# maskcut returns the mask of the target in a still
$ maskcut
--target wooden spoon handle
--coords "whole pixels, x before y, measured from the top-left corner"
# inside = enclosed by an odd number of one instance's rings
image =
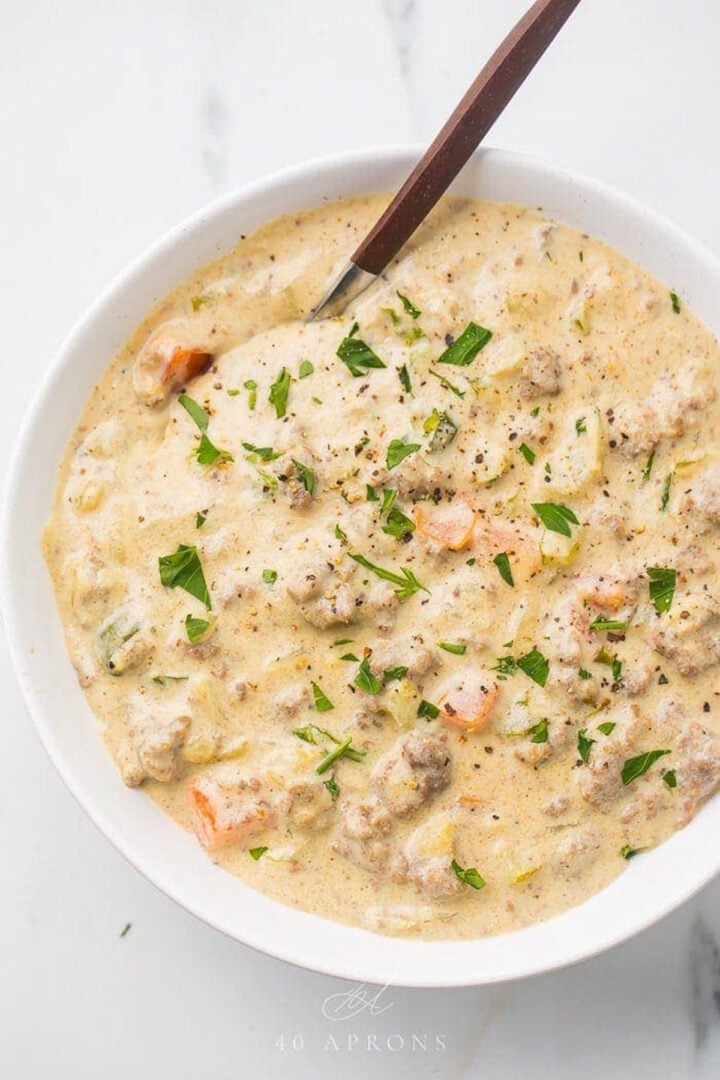
[[[352,262],[366,272],[377,275],[384,269],[424,219],[447,188],[527,77],[581,0],[537,0],[507,36],[472,84],[427,151],[383,214],[352,255]]]

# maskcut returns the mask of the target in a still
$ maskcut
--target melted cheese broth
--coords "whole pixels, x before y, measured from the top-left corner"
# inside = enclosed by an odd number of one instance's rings
[[[208,847],[208,855],[255,888],[289,905],[371,930],[430,938],[472,938],[525,926],[585,900],[689,819],[720,776],[718,546],[718,343],[668,288],[598,241],[519,206],[447,198],[381,279],[342,318],[306,324],[301,319],[388,201],[384,195],[332,203],[269,223],[167,297],[138,329],[95,387],[67,450],[44,543],[71,659],[119,771]]]

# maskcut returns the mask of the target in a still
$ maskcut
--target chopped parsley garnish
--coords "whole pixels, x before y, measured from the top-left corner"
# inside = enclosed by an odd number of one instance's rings
[[[579,755],[582,761],[586,764],[588,764],[592,745],[597,741],[587,736],[587,729],[578,730],[577,746]]]
[[[514,587],[514,580],[508,554],[505,552],[501,552],[494,557],[493,562],[499,572],[501,577],[510,587]]]
[[[404,336],[404,340],[407,345],[411,345],[422,338],[426,337],[425,331],[418,325],[414,325]]]
[[[292,462],[296,470],[298,479],[309,495],[314,494],[316,478],[314,471],[294,458],[291,458]]]
[[[513,657],[508,655],[498,659],[497,663],[493,666],[492,670],[496,672],[500,681],[504,681],[517,673],[517,664]]]
[[[540,406],[536,406],[531,410],[530,415],[533,418],[537,418],[540,412]]]
[[[578,525],[579,523],[575,513],[563,504],[547,503],[533,503],[532,508],[548,530],[558,533],[567,537],[571,536],[570,523]]]
[[[360,663],[359,658],[354,654],[349,652],[341,656],[340,659],[341,661],[350,662],[355,662]]]
[[[592,676],[590,672],[583,668],[578,668],[578,675],[581,680],[588,680],[592,678]]]
[[[665,479],[662,490],[660,504],[660,510],[662,511],[666,510],[669,502],[671,485],[674,477],[674,473],[670,472]]]
[[[586,417],[581,417],[576,420],[575,424],[575,428],[577,435],[579,435],[587,432],[587,429],[585,421]]]
[[[365,657],[362,661],[359,666],[358,672],[354,680],[354,684],[360,689],[373,695],[379,694],[382,689],[382,683],[380,679],[371,672],[369,658]]]
[[[609,736],[616,726],[616,722],[609,721],[599,724],[597,730],[605,736]]]
[[[610,667],[614,683],[620,683],[622,679],[622,663],[617,656],[612,656],[603,646],[593,658],[596,663],[599,663]]]
[[[293,734],[305,742],[313,745],[317,745],[317,736],[323,736],[328,738],[335,743],[339,741],[327,731],[312,724],[310,724],[302,728],[293,729]]]
[[[298,376],[299,379],[303,379],[310,375],[315,371],[314,366],[310,360],[306,359],[301,362],[299,369]]]
[[[185,626],[187,637],[191,644],[197,643],[207,632],[211,623],[207,620],[195,617],[188,613],[185,622]]]
[[[542,719],[530,729],[531,742],[537,744],[547,743],[548,739],[548,732],[549,724],[547,719]]]
[[[257,401],[257,382],[251,379],[244,382],[243,387],[249,391],[248,402],[248,406],[251,411],[255,409]]]
[[[677,779],[675,770],[667,770],[662,774],[662,778],[664,782],[669,788],[673,789],[677,787]]]
[[[517,660],[510,655],[499,658],[492,670],[498,673],[498,678],[502,681],[515,675],[520,670],[543,688],[546,684],[549,672],[549,661],[534,647],[532,650]]]
[[[372,486],[368,484],[366,487],[366,501],[379,501],[379,497],[377,493]]]
[[[384,514],[390,511],[397,497],[397,491],[394,489],[383,489],[382,498],[382,503],[380,513]]]
[[[277,581],[278,573],[275,569],[263,569],[262,574],[262,581],[266,584],[272,585]]]
[[[350,756],[352,738],[348,737],[326,756],[317,767],[315,771],[319,775],[323,775],[337,761],[344,756]],[[354,751],[355,754],[361,755],[360,760],[365,756],[365,752],[361,751]],[[354,761],[358,758],[352,758]]]
[[[649,579],[649,595],[657,613],[663,613],[669,611],[673,601],[677,575],[676,570],[671,568],[648,567],[646,571]]]
[[[402,679],[407,675],[408,667],[403,665],[399,665],[391,668],[384,669],[383,674],[383,682],[386,686],[390,682]]]
[[[406,567],[401,568],[400,574],[387,570],[372,563],[361,554],[350,554],[350,558],[382,579],[399,586],[394,590],[400,601],[404,601],[420,590],[430,592],[419,581],[411,570]]]
[[[625,621],[609,619],[599,615],[589,624],[589,629],[596,632],[622,632],[626,630],[628,625]]]
[[[448,642],[438,642],[437,644],[439,648],[449,653],[456,655],[465,655],[468,647],[464,644],[456,644]]]
[[[445,411],[441,412],[434,408],[432,413],[425,421],[423,426],[426,434],[431,434],[429,448],[431,452],[447,448],[454,440],[458,431],[458,427],[452,419]]]
[[[406,313],[413,319],[417,319],[422,313],[409,299],[407,296],[403,295],[400,291],[396,291],[396,294],[400,300]]]
[[[197,459],[200,464],[209,465],[215,464],[218,460],[232,462],[233,458],[229,452],[218,448],[211,442],[207,434],[210,418],[209,413],[195,401],[186,395],[180,395],[178,399],[179,403],[188,413],[199,429],[201,434],[200,440],[196,452]]]
[[[326,712],[331,711],[335,708],[333,704],[318,684],[314,680],[311,684],[312,688],[315,708],[317,712]]]
[[[387,314],[396,330],[400,326],[401,320],[400,316],[396,313],[394,309],[389,307],[384,307],[380,309],[384,314]]]
[[[403,540],[412,534],[415,530],[415,523],[396,507],[392,507],[387,516],[386,522],[382,526],[382,531],[387,534],[392,536],[399,540]]]
[[[210,597],[197,549],[195,546],[180,544],[175,554],[159,557],[159,570],[161,583],[168,588],[181,588],[206,605],[208,611],[212,606]]]
[[[354,377],[364,377],[370,369],[381,369],[387,366],[375,353],[366,342],[356,336],[360,326],[355,322],[348,335],[343,339],[338,347],[336,354],[343,362]]]
[[[622,784],[627,785],[647,772],[650,767],[660,758],[672,752],[667,749],[653,750],[627,760],[623,763],[621,774]]]
[[[270,387],[268,399],[270,403],[275,408],[277,418],[280,419],[286,415],[289,391],[291,382],[291,375],[284,366]]]
[[[390,443],[387,450],[386,460],[387,468],[392,469],[401,463],[407,457],[421,449],[421,444],[408,443],[404,440],[398,439],[393,439]]]
[[[397,371],[400,382],[403,388],[407,393],[412,394],[412,386],[407,365],[405,363],[396,369]]]
[[[471,321],[457,339],[442,353],[437,362],[462,367],[470,365],[481,350],[485,347],[492,337],[491,331]]]
[[[249,453],[264,462],[269,462],[277,459],[283,456],[283,451],[276,451],[271,447],[258,447],[248,442],[243,442],[242,445]]]
[[[342,646],[349,643],[351,643],[355,640],[353,639],[342,638],[344,639],[338,639],[333,642],[331,647],[337,647]]]
[[[186,410],[201,431],[206,431],[208,427],[210,417],[208,412],[193,399],[186,395],[180,395],[178,401]]]
[[[361,663],[354,684],[366,692],[377,695],[387,683],[402,679],[407,675],[408,667],[404,665],[399,665],[383,670],[382,679],[378,679],[372,672],[369,665],[369,657],[365,657]],[[340,659],[358,661],[357,657],[350,653]]]
[[[681,305],[680,300],[678,294],[674,291],[670,291],[670,297],[672,306],[672,310],[678,315],[681,311]]]
[[[257,861],[269,850],[267,846],[261,846],[255,848],[249,849],[249,853],[252,858]]]
[[[649,479],[651,474],[654,462],[655,456],[655,449],[650,454],[647,462],[642,474],[645,481]]]
[[[527,462],[532,465],[536,459],[536,453],[523,441],[518,448],[518,452],[521,453]]]
[[[333,776],[327,780],[324,781],[324,785],[332,797],[334,799],[338,797],[340,793],[340,789]]]
[[[518,668],[522,671],[530,678],[543,688],[546,684],[549,672],[549,665],[548,661],[537,649],[533,648],[530,652],[519,658],[516,662]]]
[[[621,847],[619,854],[625,859],[628,860],[638,853],[638,849],[633,849],[630,845],[626,844]]]
[[[406,333],[404,335],[403,339],[406,345],[412,345],[414,342],[426,337],[425,332],[420,325],[415,325]]]
[[[276,476],[256,466],[258,474],[263,482],[263,491],[275,491],[278,487],[278,480]]]
[[[454,858],[451,864],[452,868],[459,879],[474,889],[479,890],[483,888],[486,883],[479,873],[476,868],[462,868]]]
[[[132,927],[132,923],[128,922],[118,936],[123,939],[128,933]]]
[[[345,544],[348,542],[348,538],[346,534],[339,524],[336,524],[334,532],[335,537],[342,543]]]
[[[207,517],[207,512],[198,512],[196,515],[195,525],[196,529],[200,529],[205,522]]]
[[[240,390],[236,388],[229,388],[226,392],[228,396],[232,397],[236,397],[240,394]]]
[[[389,316],[396,334],[401,337],[405,344],[409,346],[420,339],[426,336],[425,332],[420,325],[413,325],[408,329],[404,327],[402,318],[397,314],[393,308],[387,308],[385,307],[380,310]]]
[[[420,703],[417,710],[417,716],[426,718],[435,719],[439,716],[440,710],[438,706],[424,699]]]
[[[318,739],[322,740],[326,739],[337,746],[342,745],[340,740],[329,731],[313,724],[309,724],[302,728],[293,729],[293,734],[302,740],[312,745],[318,745]],[[350,747],[351,740],[347,739],[347,748],[343,751],[343,755],[356,762],[361,762],[366,757],[366,751],[361,751]]]
[[[462,399],[464,399],[466,395],[466,391],[461,390],[440,373],[430,369],[429,374],[439,380],[444,389],[450,390],[454,395]]]

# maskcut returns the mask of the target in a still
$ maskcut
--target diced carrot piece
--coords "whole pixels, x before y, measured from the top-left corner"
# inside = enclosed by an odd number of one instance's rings
[[[208,851],[215,852],[234,844],[241,844],[274,823],[274,811],[268,802],[256,796],[248,797],[246,792],[233,792],[222,788],[216,781],[203,777],[193,780],[188,787],[191,821],[197,837]]]
[[[525,580],[539,569],[541,558],[537,544],[526,534],[501,518],[488,517],[478,514],[470,547],[473,552],[481,556],[484,564],[502,553],[507,554],[510,563],[510,567],[516,583]]]
[[[189,381],[209,368],[214,358],[212,354],[201,348],[183,343],[167,330],[161,328],[153,334],[140,351],[133,367],[133,384],[137,396],[147,404],[156,404],[164,400],[170,392],[183,386]]]
[[[577,580],[577,588],[579,596],[584,600],[599,608],[616,611],[626,603],[628,598],[626,589],[622,582],[611,576],[605,576],[594,574],[581,576]]]
[[[493,708],[500,694],[500,687],[487,673],[480,671],[468,671],[463,675],[454,678],[442,693],[438,701],[441,719],[448,724],[468,732],[482,730],[488,725]]]
[[[414,506],[413,515],[417,529],[422,535],[449,550],[458,551],[467,545],[472,536],[476,520],[476,511],[467,499],[461,497],[447,507],[432,506],[423,502]]]
[[[213,360],[213,354],[197,348],[186,347],[178,345],[173,349],[163,375],[163,381],[172,388],[180,386],[209,368]]]
[[[479,518],[475,527],[475,544],[483,550],[488,556],[494,556],[502,552],[506,553],[511,557],[520,555],[527,544],[526,539],[515,529],[511,526],[494,523],[485,518]]]

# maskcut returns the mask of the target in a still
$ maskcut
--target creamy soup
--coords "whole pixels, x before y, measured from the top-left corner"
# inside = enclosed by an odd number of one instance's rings
[[[303,317],[388,201],[376,196],[335,203],[271,222],[165,299],[115,358],[93,392],[63,462],[45,546],[72,661],[125,784],[141,787],[233,875],[286,904],[372,930],[431,938],[470,938],[525,926],[583,901],[691,818],[720,781],[718,529],[720,525],[718,343],[670,289],[594,238],[519,206],[446,199],[387,273],[340,318],[305,324]]]

